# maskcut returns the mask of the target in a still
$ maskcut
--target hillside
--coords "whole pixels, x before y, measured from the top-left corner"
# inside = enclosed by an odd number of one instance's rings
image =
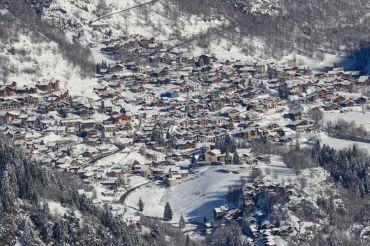
[[[21,1],[13,1],[9,3],[2,1],[0,5],[0,60],[2,68],[2,72],[0,78],[3,82],[10,81],[17,82],[19,86],[28,85],[37,81],[54,79],[57,80],[66,81],[62,86],[67,89],[72,90],[76,84],[88,84],[91,80],[94,70],[95,62],[90,49],[82,46],[77,42],[68,39],[64,33],[38,18],[28,5]]]
[[[42,20],[32,13],[22,0],[8,2],[3,1],[1,15],[2,36],[0,42],[2,53],[1,62],[5,72],[1,74],[1,80],[14,81],[21,85],[42,79],[58,79],[63,81],[63,87],[81,95],[84,87],[97,83],[91,77],[96,62],[107,59],[97,51],[104,40],[116,38],[123,34],[139,34],[149,37],[154,36],[169,46],[187,50],[189,55],[199,55],[203,53],[215,53],[220,59],[257,57],[281,59],[295,61],[299,64],[305,64],[319,69],[327,66],[342,65],[349,69],[370,71],[368,42],[370,30],[368,25],[370,4],[366,1],[329,1],[325,4],[313,1],[304,1],[300,2],[287,0],[263,1],[192,1],[161,0],[157,1],[141,1],[87,0],[83,1],[41,0],[28,1]],[[54,26],[62,31],[53,30]],[[342,21],[336,21],[339,15]],[[34,22],[33,26],[25,24]],[[354,27],[351,22],[357,23]]]
[[[268,0],[239,1],[235,0],[221,1],[197,1],[193,0],[183,1],[171,0],[149,1],[131,1],[96,0],[72,2],[68,1],[54,0],[42,11],[42,18],[53,24],[71,32],[83,42],[94,43],[100,39],[114,37],[124,32],[131,34],[139,34],[149,36],[155,36],[170,45],[176,46],[180,44],[179,48],[187,48],[189,53],[196,55],[206,52],[211,52],[221,57],[245,58],[249,56],[280,59],[286,56],[293,60],[292,54],[301,59],[302,63],[307,62],[307,58],[319,61],[324,59],[329,54],[337,56],[336,63],[342,63],[355,69],[361,69],[368,70],[367,61],[369,54],[368,42],[369,38],[369,17],[370,4],[364,0],[346,1],[331,0],[324,2],[315,0],[305,1],[277,0]]]
[[[86,196],[77,194],[78,184],[71,179],[43,168],[37,163],[31,160],[24,154],[9,143],[1,135],[0,148],[0,214],[0,245],[7,245],[82,245],[140,245],[142,240],[137,232],[132,228],[124,226],[120,221],[112,217],[108,210],[95,207]]]
[[[369,147],[370,77],[370,25],[370,2],[363,0],[97,0],[0,0],[0,245],[176,245],[180,246],[309,245],[368,245],[370,238],[369,196],[370,192],[370,152],[359,147]]]

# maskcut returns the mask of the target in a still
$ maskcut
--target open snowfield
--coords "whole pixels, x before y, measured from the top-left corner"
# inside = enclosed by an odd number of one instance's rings
[[[223,205],[227,205],[226,197],[229,187],[238,184],[241,179],[250,180],[250,171],[247,169],[241,170],[239,174],[218,172],[219,167],[210,167],[202,170],[197,176],[185,180],[180,184],[174,187],[166,188],[153,184],[147,185],[134,192],[127,198],[126,203],[129,209],[129,213],[133,213],[137,212],[137,204],[141,196],[145,205],[144,210],[144,214],[150,216],[163,217],[164,207],[168,200],[174,213],[173,222],[177,223],[181,214],[182,214],[187,222],[202,223],[205,216],[211,222],[213,219],[213,208]]]
[[[271,155],[270,163],[261,163],[258,167],[266,174],[272,173],[270,174],[282,180],[289,178],[296,176],[295,175],[294,171],[290,168],[288,168],[284,162],[282,162],[281,158],[282,157],[273,155],[272,157]]]
[[[341,119],[345,121],[350,122],[354,121],[358,126],[363,126],[366,130],[370,131],[370,112],[367,112],[363,113],[359,111],[347,112],[341,113],[338,111],[331,111],[329,112],[324,112],[324,119],[326,122],[329,121],[335,122]]]
[[[357,145],[359,148],[367,150],[370,154],[370,144],[368,143],[358,142],[354,141],[346,140],[335,138],[330,137],[323,133],[322,132],[319,136],[319,141],[320,139],[321,144],[325,144],[328,145],[333,148],[339,150],[339,149],[350,148],[354,146],[352,145]]]

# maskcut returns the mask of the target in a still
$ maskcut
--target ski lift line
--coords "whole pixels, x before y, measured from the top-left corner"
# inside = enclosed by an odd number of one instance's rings
[[[143,3],[138,5],[132,6],[132,7],[121,10],[114,12],[109,13],[101,16],[96,19],[93,20],[89,22],[89,26],[90,25],[93,23],[105,18],[110,17],[112,16],[120,13],[129,11],[133,9],[142,7],[143,6],[155,3],[161,0],[151,0],[153,1]]]

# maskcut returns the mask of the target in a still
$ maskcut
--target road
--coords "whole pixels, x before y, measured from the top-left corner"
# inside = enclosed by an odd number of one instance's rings
[[[124,193],[120,198],[119,202],[122,204],[124,204],[126,199],[129,195],[131,193],[141,187],[148,184],[152,183],[154,181],[149,181],[145,183],[132,188],[131,188]]]
[[[88,165],[93,165],[95,164],[100,160],[107,157],[115,154],[120,152],[125,149],[125,147],[120,145],[114,145],[119,149],[111,153],[99,156],[100,157],[95,158],[88,162]]]

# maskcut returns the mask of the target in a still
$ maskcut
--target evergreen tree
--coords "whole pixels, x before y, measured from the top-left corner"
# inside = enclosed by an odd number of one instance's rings
[[[163,215],[164,220],[168,221],[172,220],[173,214],[172,210],[168,201],[165,206],[164,213],[164,217]]]
[[[225,163],[226,165],[231,164],[230,159],[230,154],[228,149],[226,149],[225,156]]]
[[[186,238],[185,245],[188,246],[192,245],[191,244],[191,240],[188,234],[187,233]]]
[[[186,223],[184,219],[182,213],[179,220],[179,228],[181,229],[185,228]]]
[[[233,164],[237,165],[241,163],[240,162],[239,156],[237,152],[238,151],[234,151],[233,158]]]
[[[143,212],[144,208],[144,203],[141,198],[141,196],[138,203],[138,205],[139,211]]]
[[[57,222],[53,225],[52,230],[52,235],[54,242],[54,244],[58,246],[63,244],[62,229],[59,223]]]
[[[208,223],[206,222],[208,221],[206,216],[204,216],[203,221],[204,224]]]

